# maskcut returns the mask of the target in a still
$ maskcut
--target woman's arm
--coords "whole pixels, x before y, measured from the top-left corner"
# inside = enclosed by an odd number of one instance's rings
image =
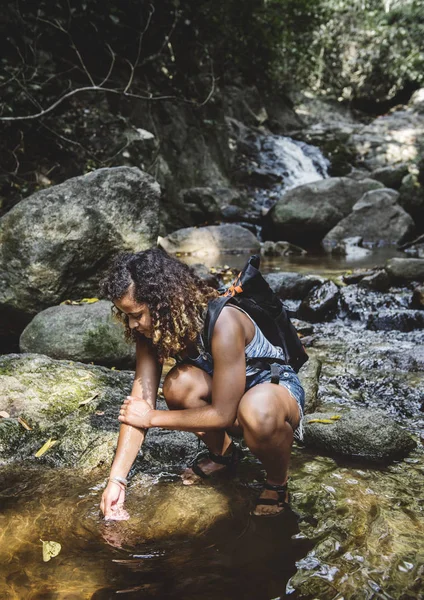
[[[246,333],[240,316],[233,311],[223,311],[216,323],[212,339],[212,354],[214,362],[214,371],[212,385],[212,404],[200,408],[168,411],[148,410],[147,406],[130,399],[125,401],[119,419],[123,422],[130,422],[141,427],[158,427],[175,430],[192,431],[222,429],[232,425],[236,417],[238,405],[245,389],[245,353]]]
[[[153,409],[156,404],[157,392],[162,368],[156,357],[156,353],[147,340],[137,340],[136,349],[136,370],[131,395],[144,403]],[[117,448],[109,477],[126,478],[145,438],[145,429],[127,424],[121,424],[119,434]],[[111,505],[118,503],[123,504],[125,487],[117,481],[109,481],[102,498],[101,509],[106,516],[110,513]]]

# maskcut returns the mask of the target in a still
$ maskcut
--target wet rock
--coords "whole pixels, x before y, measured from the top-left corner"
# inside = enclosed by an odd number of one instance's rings
[[[342,277],[342,279],[345,284],[348,285],[358,284],[364,277],[371,276],[375,273],[373,269],[359,268],[352,271],[353,272],[345,273]]]
[[[392,258],[386,263],[385,269],[389,275],[390,278],[393,283],[406,283],[412,281],[416,281],[420,282],[424,281],[424,259],[406,258]]]
[[[410,308],[412,296],[410,290],[403,290],[398,293],[393,292],[383,293],[372,290],[353,284],[340,289],[340,316],[355,319],[363,320],[368,313],[388,309],[404,310]]]
[[[328,240],[327,242],[323,241],[323,246],[326,251],[337,256],[344,256],[350,260],[359,260],[371,254],[371,250],[362,247],[363,238],[360,236],[354,236],[352,237],[344,238],[338,241]]]
[[[59,185],[43,190],[20,202],[0,219],[0,335],[5,335],[15,326],[15,334],[20,334],[24,327],[36,313],[69,298],[91,297],[96,295],[98,283],[111,257],[119,251],[126,250],[134,251],[148,248],[155,244],[158,231],[158,217],[160,190],[159,186],[152,177],[136,168],[119,167],[107,169],[100,169],[89,174],[71,179]]]
[[[350,213],[355,203],[368,191],[378,189],[383,187],[382,183],[369,179],[358,181],[345,177],[327,179],[299,186],[286,192],[269,212],[267,216],[268,226],[272,231],[272,238],[283,239],[302,245],[311,245],[320,241],[336,224]]]
[[[110,465],[114,455],[119,427],[118,414],[120,405],[131,390],[134,374],[129,371],[120,371],[69,361],[59,361],[38,354],[7,355],[0,357],[0,409],[8,412],[11,418],[0,420],[0,461],[30,461],[51,466],[76,467],[89,470],[102,465]],[[146,440],[143,450],[154,465],[155,461],[177,466],[181,457],[185,457],[184,462],[195,453],[197,445],[195,436],[177,431],[172,435],[165,434],[166,444],[157,442],[160,430],[152,438],[152,445]],[[34,455],[49,438],[58,441],[41,459],[35,459]],[[28,431],[17,422],[20,415],[33,430]]]
[[[265,280],[267,281],[273,291],[282,299],[304,299],[312,289],[322,285],[326,281],[324,278],[311,275],[304,275],[300,273],[290,272],[280,272],[276,273],[271,273],[264,275]]]
[[[306,250],[288,242],[282,241],[275,242],[269,241],[265,241],[261,247],[261,256],[270,256],[275,257],[280,256],[299,255],[303,255],[307,254]]]
[[[182,253],[192,254],[198,256],[217,256],[221,253],[230,253],[239,254],[253,252],[251,253],[260,252],[260,243],[253,234],[243,227],[233,224],[226,224],[217,226],[210,226],[199,228],[186,228],[178,230],[163,238],[159,237],[158,245],[171,254]]]
[[[71,305],[62,305],[49,308],[37,314],[23,332],[20,338],[20,351],[26,353],[43,354],[55,359],[65,359],[87,363],[93,363],[110,367],[125,368],[133,368],[135,364],[135,349],[134,344],[126,342],[124,336],[124,327],[112,315],[111,310],[112,304],[107,301],[99,301],[91,304]]]
[[[319,383],[319,378],[322,364],[320,360],[312,355],[310,355],[308,361],[302,367],[299,372],[299,377],[305,392],[305,415],[315,411],[317,407],[317,398]]]
[[[398,164],[400,165],[387,166],[378,168],[373,171],[370,176],[371,178],[381,182],[387,188],[391,188],[397,190],[401,187],[402,181],[404,177],[408,174],[408,164]]]
[[[189,266],[195,272],[196,276],[201,279],[211,287],[216,289],[222,285],[221,279],[212,273],[206,266],[201,263],[196,263]]]
[[[304,421],[305,434],[304,442],[307,447],[312,447],[325,452],[373,462],[388,462],[405,457],[412,450],[416,447],[416,443],[410,435],[382,411],[369,409],[355,409],[348,412],[336,413],[318,412],[308,415]],[[326,419],[331,421],[331,416],[340,416],[340,419],[327,423],[310,423],[314,419]]]
[[[300,317],[313,322],[331,319],[334,315],[337,309],[339,294],[339,289],[333,281],[327,281],[318,288],[311,291],[302,302],[300,306],[299,313]]]
[[[311,335],[314,331],[314,326],[311,324],[305,321],[300,320],[295,318],[292,318],[291,320],[296,329],[297,332],[303,336],[307,336]]]
[[[420,329],[424,328],[424,312],[419,310],[384,310],[369,314],[367,320],[367,328],[374,330],[380,330],[384,331],[397,330],[407,332],[416,329]]]
[[[388,290],[390,286],[390,279],[386,271],[382,269],[380,269],[366,275],[359,281],[358,285],[366,289],[384,292]]]
[[[386,188],[379,190],[375,190],[365,193],[361,199],[353,206],[352,212],[338,223],[325,237],[322,242],[325,247],[330,246],[336,242],[348,237],[360,236],[365,244],[377,245],[384,244],[399,244],[412,236],[415,228],[413,220],[397,203],[399,195],[396,191]]]

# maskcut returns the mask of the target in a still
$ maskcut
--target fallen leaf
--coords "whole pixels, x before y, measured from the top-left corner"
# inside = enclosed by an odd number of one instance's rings
[[[103,411],[97,411],[96,410],[95,415],[100,416],[102,416],[106,413]]]
[[[85,400],[81,401],[78,406],[82,406],[87,404],[94,399],[99,395],[99,392],[97,392]]]
[[[99,301],[99,299],[97,298],[82,298],[80,301],[80,303],[84,303],[89,304],[94,303]]]
[[[39,458],[59,441],[57,440],[53,440],[52,438],[48,438],[50,439],[36,452],[34,456],[38,458]]]
[[[52,560],[50,559],[56,557],[60,553],[61,549],[61,544],[57,542],[53,541],[46,541],[40,540],[43,545],[42,549],[43,557],[43,561],[46,562]]]
[[[333,418],[329,419],[312,419],[307,422],[308,424],[315,423],[330,424],[334,424],[335,419],[331,419]]]
[[[8,414],[6,411],[0,411],[0,417],[3,418],[10,418],[9,412]]]
[[[30,427],[22,417],[18,417],[18,421],[24,429],[29,430],[27,431],[32,431],[32,427]]]

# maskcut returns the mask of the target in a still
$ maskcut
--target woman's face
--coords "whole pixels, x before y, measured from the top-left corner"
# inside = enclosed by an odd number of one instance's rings
[[[146,303],[139,303],[133,299],[132,291],[128,291],[122,298],[114,301],[116,308],[121,312],[128,316],[128,320],[129,328],[138,332],[146,337],[151,338],[152,336],[152,323],[149,309]]]

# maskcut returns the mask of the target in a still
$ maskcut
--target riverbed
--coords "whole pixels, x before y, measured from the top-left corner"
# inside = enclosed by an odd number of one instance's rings
[[[422,370],[393,369],[389,360],[391,350],[412,355],[423,345],[423,331],[368,331],[358,322],[337,319],[316,325],[309,353],[323,361],[318,397],[321,403],[335,412],[358,401],[358,395],[349,394],[349,385],[361,385],[361,407],[373,406],[373,402],[412,434],[419,445],[406,459],[389,464],[371,464],[317,453],[295,444],[292,458],[290,488],[292,510],[277,518],[259,519],[249,515],[263,477],[259,463],[246,451],[236,478],[183,487],[179,477],[180,467],[135,470],[128,492],[127,508],[132,518],[124,522],[104,522],[98,507],[108,473],[107,467],[86,473],[67,469],[37,468],[34,459],[24,466],[4,465],[0,472],[1,535],[0,540],[0,599],[72,600],[123,598],[149,598],[229,600],[269,600],[279,598],[340,600],[403,599],[424,598],[424,456],[422,446],[424,424],[420,406],[423,389]],[[331,258],[292,257],[263,261],[264,272],[299,271],[337,278],[347,269],[384,263],[395,251],[383,249],[366,264]],[[43,561],[41,540],[61,543],[61,552],[47,563]],[[246,257],[228,255],[219,264],[241,268]],[[348,349],[359,344],[360,352],[347,354]],[[345,355],[352,356],[351,364],[345,364]]]

